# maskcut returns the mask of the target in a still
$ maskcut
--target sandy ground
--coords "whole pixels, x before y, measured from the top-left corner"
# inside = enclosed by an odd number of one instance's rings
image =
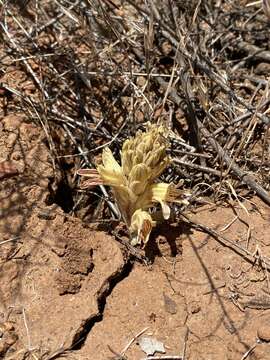
[[[133,338],[144,329],[144,335],[156,338],[164,344],[167,355],[185,356],[188,360],[206,360],[245,359],[270,359],[270,299],[269,276],[260,260],[261,255],[270,256],[270,244],[269,231],[270,209],[256,198],[246,201],[243,208],[236,202],[223,207],[210,204],[188,214],[193,220],[219,231],[227,238],[252,252],[257,251],[257,260],[253,265],[237,253],[206,234],[191,229],[187,223],[163,224],[153,232],[148,252],[152,262],[148,265],[132,262],[117,240],[103,232],[95,231],[79,219],[68,215],[52,200],[51,189],[59,186],[54,181],[59,170],[53,167],[45,136],[38,127],[28,123],[19,113],[4,117],[0,124],[0,151],[2,164],[0,192],[1,206],[0,229],[1,248],[0,257],[0,307],[1,323],[0,352],[3,359],[55,358],[66,349],[65,355],[67,359],[91,359],[102,360],[116,358]],[[125,352],[126,357],[133,360],[146,358],[135,339]]]

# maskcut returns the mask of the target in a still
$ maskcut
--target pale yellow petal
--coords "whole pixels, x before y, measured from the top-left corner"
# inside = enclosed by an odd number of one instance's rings
[[[189,193],[182,190],[177,189],[177,188],[173,183],[169,184],[163,183],[157,183],[159,184],[154,184],[151,186],[152,196],[155,201],[156,201],[162,200],[168,202],[173,202],[177,203],[179,201],[179,197],[183,197],[183,194],[189,194]]]
[[[150,175],[150,171],[152,171],[144,164],[138,164],[133,167],[131,172],[130,173],[128,178],[129,180],[129,185],[131,190],[138,196],[140,196],[145,190],[147,186],[149,181],[148,180]]]
[[[162,161],[154,168],[152,168],[150,182],[152,182],[161,175],[163,171],[167,168],[170,163],[170,162],[169,158],[164,158],[166,159]]]
[[[123,172],[126,177],[128,177],[132,169],[133,165],[133,159],[132,154],[133,156],[133,151],[131,150],[125,149],[127,150],[122,151],[121,156],[121,161]]]
[[[126,139],[128,140],[124,140],[126,141],[124,142],[122,147],[122,151],[126,151],[130,149],[130,146],[132,139]]]
[[[125,184],[125,180],[122,174],[123,173],[118,173],[109,168],[105,168],[105,167],[101,165],[97,167],[97,170],[100,175],[101,179],[102,178],[104,185],[117,186],[123,185]]]
[[[150,169],[144,164],[136,164],[132,169],[129,175],[129,177],[132,181],[139,180],[139,181],[144,179],[148,177]]]
[[[125,185],[126,181],[126,180],[123,174],[121,166],[118,163],[115,159],[110,149],[106,147],[103,151],[102,156],[103,166],[101,165],[97,167],[97,169],[105,185],[118,186],[123,185],[121,184]]]
[[[159,163],[165,159],[166,157],[166,151],[164,146],[160,146],[155,150],[148,154],[148,155],[145,160],[146,165],[147,165],[154,169],[155,167],[159,165]]]
[[[132,181],[129,185],[131,191],[137,196],[138,196],[142,193],[144,192],[145,187],[145,183],[144,183],[140,181]]]
[[[151,216],[148,212],[140,210],[137,210],[133,215],[131,221],[131,225],[130,230],[132,241],[131,239],[131,244],[134,246],[139,244],[139,245],[143,244],[143,246],[145,246],[149,239],[149,238],[152,228],[155,224],[151,217]]]
[[[161,206],[162,210],[162,213],[165,220],[168,220],[170,217],[170,208],[167,204],[166,202],[160,200],[159,202]]]
[[[144,153],[141,151],[137,149],[136,153],[135,154],[134,160],[134,164],[139,164],[144,162]]]
[[[165,220],[169,219],[170,215],[170,208],[167,204],[167,201],[169,201],[169,197],[171,185],[170,184],[162,183],[158,183],[160,184],[155,184],[151,186],[152,196],[152,201],[160,203],[162,210],[163,216]]]
[[[123,185],[119,187],[113,187],[113,192],[118,205],[121,212],[121,214],[125,222],[128,226],[130,226],[132,214],[134,213],[133,203],[134,205],[136,201],[136,197],[132,191],[126,186]]]
[[[122,169],[121,167],[115,159],[111,151],[107,146],[103,151],[102,156],[102,161],[105,168],[109,170],[109,169],[113,172],[122,174]]]
[[[153,201],[159,202],[162,201],[168,201],[168,196],[170,192],[171,184],[162,183],[158,183],[150,186],[150,189],[152,193],[152,197]]]
[[[77,172],[78,175],[85,177],[87,177],[87,180],[82,182],[81,181],[80,188],[82,189],[86,189],[93,186],[100,185],[104,184],[104,183],[100,175],[96,169],[79,169]]]
[[[95,175],[98,175],[98,173],[96,169],[78,169],[77,172],[77,174],[81,176],[88,177],[92,178],[94,174]]]
[[[150,208],[153,204],[152,195],[152,191],[150,186],[147,186],[144,192],[139,196],[138,197],[134,206],[135,209],[141,209],[146,210]]]

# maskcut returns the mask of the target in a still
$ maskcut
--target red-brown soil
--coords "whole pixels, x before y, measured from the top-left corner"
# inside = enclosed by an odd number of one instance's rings
[[[270,219],[270,209],[256,198],[244,202],[245,210],[237,202],[227,206],[206,205],[189,214],[191,219],[219,231],[227,238],[252,252],[257,250],[257,263],[250,263],[237,253],[206,234],[191,229],[187,223],[163,224],[154,231],[147,253],[152,260],[152,264],[131,263],[117,240],[103,232],[93,230],[79,219],[66,214],[60,207],[53,203],[49,189],[58,186],[52,179],[57,179],[60,170],[53,165],[43,132],[18,113],[4,117],[0,125],[0,152],[4,170],[1,181],[0,256],[1,335],[0,350],[2,358],[16,360],[29,358],[38,359],[55,358],[66,348],[66,359],[88,359],[103,360],[117,357],[112,351],[119,354],[134,336],[146,328],[144,335],[150,335],[163,342],[167,355],[184,355],[187,360],[206,360],[244,359],[244,355],[254,346],[247,359],[270,360],[270,347],[266,340],[270,340],[270,299],[269,276],[260,260],[260,254],[270,257],[269,223]],[[125,352],[128,359],[144,359],[145,355],[135,340]],[[237,220],[224,229],[236,216]]]

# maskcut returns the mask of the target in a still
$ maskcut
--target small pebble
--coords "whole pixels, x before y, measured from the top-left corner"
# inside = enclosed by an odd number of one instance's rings
[[[194,301],[190,302],[188,305],[188,309],[189,313],[194,314],[198,313],[201,309],[201,308],[198,302]]]
[[[173,315],[177,313],[177,306],[176,302],[164,293],[163,293],[165,309],[165,311]]]

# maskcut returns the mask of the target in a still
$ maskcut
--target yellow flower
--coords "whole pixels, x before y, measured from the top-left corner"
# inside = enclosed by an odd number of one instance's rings
[[[175,184],[157,183],[153,183],[156,179],[164,170],[169,165],[170,160],[166,153],[166,149],[168,145],[166,138],[167,133],[167,129],[162,126],[158,126],[150,125],[147,132],[138,131],[135,137],[129,139],[124,142],[121,153],[121,166],[118,164],[109,148],[104,148],[102,156],[102,165],[97,166],[97,170],[92,169],[88,170],[83,169],[78,171],[78,174],[89,178],[83,187],[102,184],[111,186],[118,207],[130,233],[132,245],[141,244],[145,245],[149,239],[152,228],[156,224],[149,213],[149,209],[159,202],[161,206],[164,219],[169,219],[170,215],[170,208],[168,203],[173,202],[184,202],[178,199],[182,192],[176,188]]]

